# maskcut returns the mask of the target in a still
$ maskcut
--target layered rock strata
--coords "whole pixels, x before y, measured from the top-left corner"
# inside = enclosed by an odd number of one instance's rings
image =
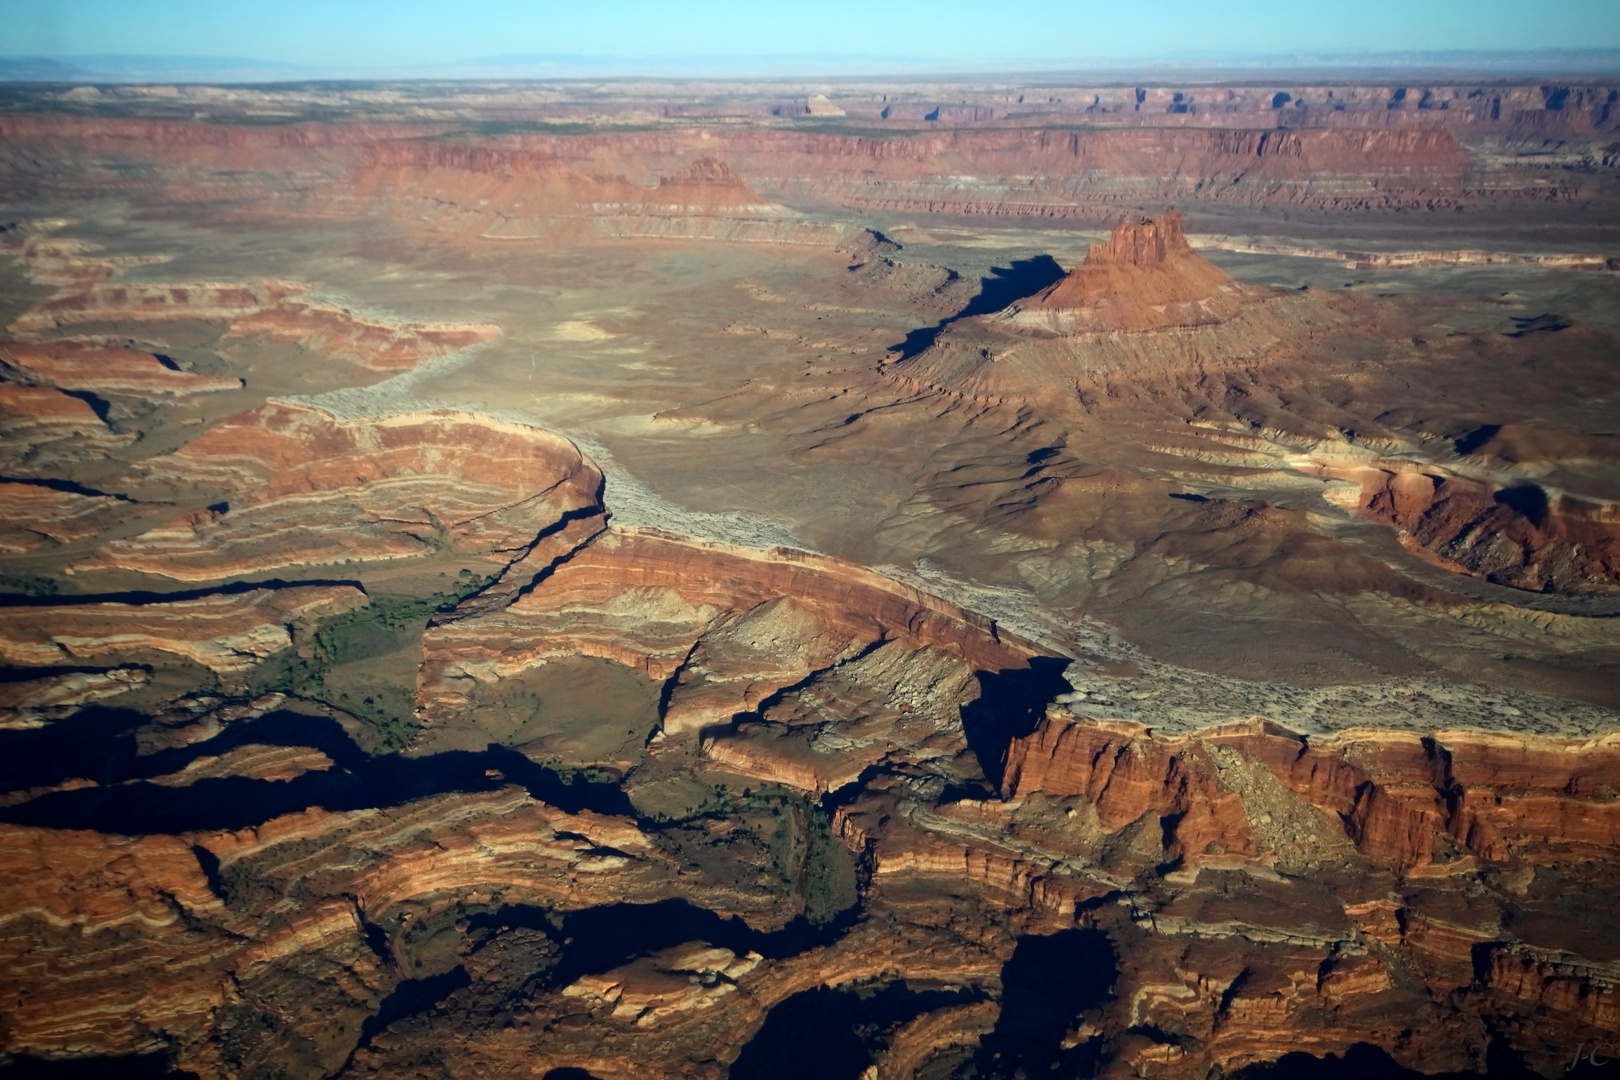
[[[171,1045],[183,1067],[219,1076],[277,1065],[314,1076],[340,1068],[381,999],[415,972],[397,969],[392,955],[408,956],[409,922],[476,894],[522,903],[572,907],[660,892],[671,869],[633,826],[585,813],[570,815],[535,802],[519,788],[476,795],[440,796],[389,809],[331,813],[313,809],[236,833],[134,837],[1,825],[0,962],[5,972],[8,1052],[128,1054]],[[218,1023],[237,1014],[263,1017],[260,1035],[219,1040]],[[162,987],[132,974],[156,970],[179,976]],[[311,1028],[312,1005],[323,1019]]]
[[[363,606],[369,601],[360,589],[349,585],[313,585],[209,594],[201,597],[152,603],[99,602],[0,608],[0,663],[31,667],[145,659],[156,653],[191,661],[222,676],[242,676],[265,658],[293,644],[292,626]]]
[[[499,328],[491,324],[408,321],[384,314],[363,312],[333,300],[317,297],[307,284],[286,281],[153,283],[92,280],[69,282],[9,324],[14,334],[37,338],[75,327],[132,322],[145,324],[193,321],[222,324],[225,355],[234,355],[250,343],[265,342],[291,345],[374,372],[398,372],[500,336]],[[178,378],[161,383],[169,393],[185,383]],[[61,351],[61,345],[39,345],[34,353]],[[71,372],[61,361],[53,362],[57,370]]]
[[[0,684],[0,730],[19,730],[41,727],[50,722],[70,716],[88,704],[117,696],[148,681],[150,673],[140,668],[125,667],[102,671],[73,672]]]
[[[1455,570],[1501,584],[1537,592],[1612,594],[1620,589],[1620,507],[1547,490],[1533,482],[1490,483],[1437,467],[1424,468],[1408,462],[1352,469],[1325,469],[1323,473],[1357,485],[1327,494],[1365,517],[1396,527],[1404,543]]]
[[[1145,727],[1117,722],[1065,721],[1049,715],[1032,734],[1009,744],[1004,792],[1014,801],[1038,793],[1056,797],[1081,796],[1094,805],[1104,832],[1114,832],[1151,811],[1163,820],[1166,859],[1194,871],[1205,858],[1256,860],[1277,849],[1275,832],[1283,823],[1246,813],[1245,787],[1260,795],[1274,783],[1252,773],[1252,763],[1262,764],[1282,786],[1319,811],[1317,828],[1342,821],[1344,834],[1365,858],[1407,874],[1469,858],[1482,863],[1604,857],[1620,835],[1620,736],[1589,741],[1535,740],[1466,731],[1439,732],[1432,736],[1351,730],[1309,740],[1267,723],[1176,738],[1156,737]]]
[[[144,462],[136,471],[141,481],[174,492],[204,491],[222,500],[212,508],[191,512],[138,536],[106,544],[74,570],[126,569],[190,581],[205,581],[294,567],[413,557],[440,551],[487,559],[503,566],[529,550],[544,530],[599,510],[600,474],[569,441],[541,429],[467,413],[438,411],[345,421],[315,406],[281,402],[226,420],[172,455]]]
[[[99,535],[136,507],[127,500],[99,494],[87,494],[31,483],[0,481],[0,552],[19,554],[34,551],[53,543],[65,543]]]
[[[182,369],[164,357],[127,346],[91,341],[60,341],[43,344],[10,343],[0,347],[0,359],[21,375],[65,390],[142,397],[185,397],[196,394],[228,391],[242,388],[242,378],[206,375]]]
[[[109,455],[133,442],[136,436],[113,431],[88,401],[52,387],[0,382],[0,467],[13,476],[52,476],[82,461]]]
[[[789,550],[758,551],[685,540],[652,532],[613,529],[567,558],[549,577],[505,608],[473,618],[449,619],[428,630],[418,706],[428,720],[469,704],[462,687],[509,677],[550,660],[583,655],[611,660],[666,685],[663,733],[696,732],[756,709],[784,688],[850,662],[880,642],[899,642],[909,649],[939,648],[974,668],[1021,668],[1036,649],[997,632],[989,622],[862,568]]]

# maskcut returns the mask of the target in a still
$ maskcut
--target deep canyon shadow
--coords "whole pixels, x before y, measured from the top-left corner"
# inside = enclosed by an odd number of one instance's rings
[[[563,947],[556,964],[547,969],[538,981],[555,988],[568,985],[584,975],[602,973],[665,948],[696,941],[729,949],[739,956],[753,950],[768,959],[780,959],[833,943],[861,918],[856,907],[831,922],[816,927],[801,915],[776,931],[758,931],[736,916],[724,916],[681,899],[669,899],[652,903],[603,905],[571,911],[554,923],[545,909],[524,905],[510,905],[492,913],[469,919],[469,932],[519,927],[540,930]]]
[[[99,786],[52,793],[0,811],[0,821],[56,828],[88,829],[119,834],[175,833],[243,828],[314,806],[333,811],[391,807],[446,792],[477,793],[519,783],[539,800],[570,813],[587,809],[608,815],[637,816],[627,796],[615,784],[589,781],[579,774],[564,777],[510,749],[494,745],[481,752],[452,751],[413,759],[393,754],[367,756],[352,743],[341,727],[329,718],[282,711],[232,725],[213,739],[140,757],[132,730],[147,718],[126,711],[90,709],[71,722],[30,731],[0,733],[0,778],[9,790],[55,784],[71,776],[93,778]],[[278,782],[239,777],[202,779],[182,788],[140,782],[183,768],[188,761],[250,743],[313,747],[333,759],[335,767]]]
[[[1012,739],[1030,735],[1044,715],[1046,707],[1057,696],[1072,689],[1062,675],[1070,662],[1066,659],[1051,657],[1033,657],[1026,668],[1005,669],[998,672],[975,672],[981,689],[979,697],[961,709],[965,737],[991,787],[999,790],[1003,777],[1007,748]]]
[[[1082,1012],[1108,1001],[1118,969],[1117,958],[1109,939],[1101,931],[1075,929],[1044,936],[1029,935],[1019,938],[1013,955],[1002,969],[1002,1008],[994,1030],[982,1039],[974,1061],[977,1074],[981,1079],[1048,1076],[1075,1077],[1090,1076],[1103,1058],[1098,1040],[1090,1040],[1065,1048],[1063,1040]]]
[[[1331,1054],[1318,1058],[1303,1052],[1290,1053],[1274,1062],[1253,1065],[1234,1073],[1234,1080],[1473,1080],[1480,1076],[1513,1080],[1534,1080],[1541,1075],[1526,1068],[1519,1055],[1500,1042],[1494,1042],[1489,1049],[1484,1073],[1456,1072],[1427,1074],[1402,1066],[1380,1047],[1366,1043],[1353,1044],[1340,1056]],[[1574,1065],[1575,1047],[1570,1049],[1571,1065],[1563,1075],[1579,1080],[1613,1074],[1586,1060]]]
[[[856,1080],[871,1065],[892,1030],[926,1012],[984,999],[982,992],[971,990],[913,990],[901,981],[873,989],[836,989],[821,987],[793,995],[773,1008],[759,1031],[744,1048],[729,1072],[729,1080]]]

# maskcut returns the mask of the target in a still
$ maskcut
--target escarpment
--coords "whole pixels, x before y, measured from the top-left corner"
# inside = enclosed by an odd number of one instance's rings
[[[500,680],[552,660],[581,655],[611,660],[665,686],[660,728],[667,736],[722,725],[820,673],[845,666],[878,645],[896,644],[908,651],[937,650],[974,669],[1023,667],[1037,648],[996,631],[986,620],[857,566],[787,550],[757,551],[696,542],[651,532],[613,529],[594,539],[506,607],[468,618],[448,618],[429,630],[419,695],[427,717],[468,704],[464,687]]]
[[[70,283],[11,323],[12,331],[36,336],[66,328],[119,322],[158,323],[193,320],[223,324],[226,351],[244,342],[261,341],[289,344],[375,371],[392,372],[411,369],[426,360],[498,338],[498,328],[482,324],[416,323],[354,311],[336,302],[315,298],[303,283],[279,281],[245,282],[128,283],[95,281]],[[132,385],[129,390],[152,389],[150,377],[146,386]],[[59,360],[53,367],[66,375],[69,371]],[[184,381],[170,378],[169,384],[178,389]]]
[[[1156,738],[1146,728],[1046,717],[1034,733],[1009,745],[1004,791],[1015,800],[1035,795],[1083,796],[1096,807],[1101,828],[1112,833],[1150,812],[1164,818],[1167,856],[1193,870],[1207,857],[1257,858],[1276,841],[1262,836],[1276,821],[1246,810],[1245,790],[1261,795],[1275,783],[1243,776],[1239,761],[1261,764],[1286,789],[1320,812],[1308,816],[1317,832],[1341,823],[1344,834],[1366,858],[1409,874],[1469,856],[1481,862],[1536,861],[1597,855],[1612,843],[1620,826],[1620,809],[1611,798],[1620,768],[1620,750],[1612,736],[1593,741],[1521,740],[1460,730],[1423,737],[1365,730],[1307,739],[1265,723],[1238,730],[1212,729],[1192,738]]]
[[[222,125],[221,143],[198,139],[181,123],[72,118],[9,118],[9,136],[21,146],[49,140],[56,149],[57,175],[10,174],[12,186],[53,183],[85,190],[110,182],[90,162],[111,143],[126,158],[157,166],[165,188],[228,191],[233,160],[280,174],[283,188],[253,193],[273,212],[330,216],[353,193],[391,205],[413,204],[441,224],[480,222],[491,237],[547,235],[542,207],[569,213],[581,206],[632,209],[671,201],[720,211],[804,203],[870,212],[1101,221],[1140,201],[1297,206],[1336,210],[1441,209],[1572,197],[1582,188],[1565,178],[1550,178],[1474,148],[1499,132],[1453,129],[1450,116],[1382,109],[1352,118],[1329,107],[1322,123],[1278,128],[1279,114],[1176,113],[1156,128],[1125,126],[1146,114],[1109,109],[1110,125],[1076,132],[1060,111],[1046,127],[1034,113],[1022,123],[943,132],[914,120],[877,133],[770,130],[747,126],[619,132],[601,129],[576,135],[525,132],[498,139],[471,139],[432,121],[408,125],[333,124],[294,127],[299,138],[278,138],[248,125]],[[759,195],[743,196],[713,165],[721,161]]]
[[[86,391],[98,394],[181,397],[240,389],[244,381],[236,377],[207,375],[179,368],[172,360],[137,349],[92,341],[60,341],[43,344],[12,343],[0,348],[0,357],[19,374],[68,391]]]
[[[315,810],[274,820],[246,832],[134,837],[12,826],[0,828],[0,857],[4,862],[10,1052],[130,1054],[161,1039],[189,1069],[225,1073],[281,1061],[313,1076],[340,1068],[369,1016],[392,990],[423,974],[411,920],[443,920],[443,905],[478,893],[514,904],[580,905],[637,898],[632,879],[651,895],[673,870],[634,828],[588,814],[570,815],[536,802],[520,789],[506,788],[475,796],[436,797],[385,810],[333,813]],[[324,1016],[323,1030],[297,1039],[293,1050],[273,1028],[246,1039],[217,1040],[218,1019],[239,1010],[302,1013],[315,1004]],[[164,968],[180,977],[163,989],[130,977],[134,972]],[[355,862],[350,846],[363,837],[368,854]],[[285,902],[295,890],[308,898],[289,911]]]
[[[12,665],[33,667],[142,658],[154,652],[188,660],[223,676],[241,676],[262,660],[292,645],[290,625],[364,606],[366,594],[351,585],[311,585],[210,594],[196,598],[144,603],[114,601],[0,608],[0,661]]]

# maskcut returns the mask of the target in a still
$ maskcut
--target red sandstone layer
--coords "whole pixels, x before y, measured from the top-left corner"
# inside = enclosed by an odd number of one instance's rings
[[[291,626],[366,605],[366,596],[357,588],[347,585],[294,587],[212,595],[188,600],[142,603],[105,602],[0,608],[0,662],[21,666],[51,666],[140,658],[156,653],[181,658],[231,677],[245,673],[268,656],[292,645]]]
[[[131,510],[134,504],[114,497],[82,494],[34,484],[0,481],[0,552],[18,554],[33,551],[53,542],[64,543],[100,534]]]
[[[179,396],[239,389],[244,381],[235,377],[215,377],[182,370],[153,354],[133,348],[88,341],[61,341],[44,344],[8,343],[0,347],[0,358],[24,375],[69,391],[79,390],[103,394]]]
[[[1237,285],[1224,272],[1191,250],[1186,240],[1181,215],[1173,211],[1156,218],[1127,221],[1116,228],[1105,244],[1093,247],[1085,262],[1056,284],[1011,309],[1004,317],[1013,325],[1062,333],[1129,332],[1204,325],[1222,322],[1260,294]]]
[[[998,634],[989,623],[954,606],[856,566],[788,550],[759,551],[686,540],[650,532],[611,530],[563,562],[550,577],[505,609],[430,628],[418,696],[427,717],[465,706],[467,681],[493,681],[556,658],[584,655],[610,659],[655,680],[673,680],[663,721],[666,734],[699,730],[754,708],[781,688],[851,659],[875,643],[889,641],[941,650],[978,669],[1022,668],[1036,649]]]
[[[1403,543],[1452,569],[1503,585],[1539,592],[1606,594],[1620,590],[1620,506],[1589,501],[1559,493],[1550,493],[1534,483],[1491,484],[1435,468],[1424,469],[1408,463],[1390,463],[1383,467],[1323,469],[1323,474],[1359,484],[1360,492],[1344,500],[1359,514],[1399,529]]]
[[[1014,740],[1008,750],[1004,789],[1010,798],[1081,795],[1096,806],[1101,828],[1112,832],[1150,813],[1175,823],[1166,829],[1166,858],[1193,868],[1215,855],[1257,859],[1266,845],[1262,833],[1244,814],[1240,783],[1234,783],[1223,755],[1234,753],[1264,766],[1284,787],[1324,813],[1324,821],[1343,822],[1344,834],[1371,860],[1409,874],[1465,854],[1481,862],[1606,857],[1620,841],[1620,806],[1612,795],[1620,786],[1620,736],[1589,741],[1538,739],[1466,731],[1444,732],[1432,737],[1376,731],[1352,731],[1307,739],[1267,723],[1171,739],[1123,722],[1066,721],[1051,714],[1031,736]]]
[[[187,514],[138,536],[108,543],[74,570],[125,569],[196,581],[358,560],[407,558],[444,550],[505,563],[535,543],[540,533],[575,512],[595,508],[601,475],[569,441],[544,430],[467,413],[436,411],[345,421],[313,406],[273,403],[220,424],[173,454],[141,464],[139,477],[169,490],[220,499],[225,506]]]
[[[15,476],[59,476],[63,470],[81,461],[102,457],[134,441],[134,434],[117,434],[106,425],[88,401],[51,387],[0,382],[0,470]]]

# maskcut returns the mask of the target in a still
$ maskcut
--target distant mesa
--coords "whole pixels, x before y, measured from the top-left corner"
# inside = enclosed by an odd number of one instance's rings
[[[709,213],[747,209],[755,211],[773,211],[779,209],[767,199],[748,188],[742,179],[725,162],[709,157],[700,157],[678,173],[660,178],[656,193],[647,201],[656,205],[666,205],[674,209]]]
[[[825,94],[817,94],[810,97],[807,102],[808,113],[812,116],[824,116],[837,117],[846,115],[845,110],[836,105]]]
[[[1182,215],[1172,210],[1156,218],[1141,217],[1119,224],[1105,244],[1093,246],[1085,262],[1056,284],[1033,297],[1009,308],[1001,318],[1017,327],[1066,334],[1097,332],[1135,332],[1207,325],[1227,320],[1252,297],[1223,271],[1193,251],[1186,240]]]

